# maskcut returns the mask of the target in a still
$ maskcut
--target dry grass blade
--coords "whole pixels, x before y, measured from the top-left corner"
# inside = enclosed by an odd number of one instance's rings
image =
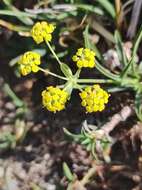
[[[142,4],[142,0],[135,0],[132,12],[131,20],[130,23],[127,34],[129,38],[133,38],[135,36],[136,32],[139,19],[140,13],[141,15]]]

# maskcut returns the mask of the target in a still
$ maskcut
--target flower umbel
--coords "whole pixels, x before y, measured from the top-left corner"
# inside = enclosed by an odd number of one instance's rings
[[[31,31],[31,35],[36,43],[38,44],[44,41],[45,40],[46,42],[50,42],[52,38],[52,35],[51,35],[55,28],[56,27],[52,24],[50,24],[44,21],[40,22],[37,22],[33,27]]]
[[[46,90],[45,89],[42,93],[42,100],[43,106],[47,108],[49,111],[54,112],[63,110],[65,107],[65,103],[66,103],[68,98],[68,94],[65,90],[61,90],[61,89],[56,87],[50,86],[51,87],[47,87]]]
[[[86,111],[90,113],[93,112],[101,111],[105,109],[105,104],[108,103],[108,99],[110,95],[97,84],[98,85],[94,85],[90,87],[86,87],[85,90],[80,93],[80,96],[82,100],[81,104],[86,108]]]
[[[39,69],[38,65],[42,64],[41,63],[40,58],[40,54],[39,54],[35,52],[29,51],[25,53],[23,53],[25,54],[21,56],[18,62],[19,64],[19,66],[21,74],[25,76],[26,75],[32,72],[36,72],[35,73],[39,71]]]
[[[78,68],[87,67],[93,68],[95,65],[95,52],[94,52],[87,48],[79,48],[76,53],[72,58],[75,63],[76,61],[76,63],[78,67]]]

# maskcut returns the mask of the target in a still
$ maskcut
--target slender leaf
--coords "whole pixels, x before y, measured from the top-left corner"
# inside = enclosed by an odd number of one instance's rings
[[[135,69],[137,66],[135,60],[137,53],[138,48],[140,43],[142,39],[142,25],[140,29],[140,30],[133,46],[132,55],[131,59],[122,72],[121,75],[123,78],[130,72],[130,68],[131,69],[131,73],[138,75],[137,74],[136,72],[135,74]]]
[[[95,63],[96,61],[96,67],[101,73],[109,78],[110,78],[114,80],[119,80],[119,76],[116,75],[112,73],[107,69],[101,65],[100,64],[96,59]],[[85,30],[84,35],[85,47],[90,48],[91,50],[91,45],[88,34],[88,25]]]
[[[98,2],[108,13],[109,14],[111,15],[113,19],[115,19],[116,13],[115,14],[115,9],[113,5],[113,3],[112,3],[108,0],[96,0],[96,2]]]
[[[91,12],[101,15],[104,15],[104,11],[98,7],[90,5],[84,4],[76,4],[75,6],[79,9],[85,10]]]
[[[24,17],[38,18],[37,17],[37,16],[33,14],[28,13],[20,11],[18,11],[15,13],[14,11],[10,10],[0,10],[0,15],[5,15],[10,16],[17,17],[17,16],[22,19]]]
[[[137,94],[136,92],[135,103],[135,109],[137,116],[141,122],[142,120],[142,92],[138,92]]]
[[[129,63],[127,63],[127,58],[123,48],[122,41],[119,31],[116,30],[115,33],[115,40],[116,48],[120,62],[121,64],[122,62],[123,66],[125,66]]]
[[[72,174],[70,169],[66,163],[64,161],[63,166],[63,170],[64,174],[67,178],[69,181],[73,181],[74,177],[73,174]]]
[[[89,26],[88,24],[85,28],[84,32],[83,33],[84,39],[85,47],[89,48],[95,51],[96,57],[99,59],[101,59],[101,54],[95,44],[90,41],[92,40],[89,40]]]

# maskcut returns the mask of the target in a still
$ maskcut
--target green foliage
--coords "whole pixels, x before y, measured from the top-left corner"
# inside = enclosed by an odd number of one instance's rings
[[[63,165],[63,170],[64,174],[69,181],[73,181],[74,177],[69,168],[67,164],[67,163],[64,162]]]
[[[109,0],[96,0],[96,2],[97,2],[109,13],[112,17],[114,19],[116,15],[114,6],[113,5]]]
[[[128,61],[124,51],[123,50],[123,45],[121,36],[119,32],[119,31],[116,30],[114,35],[115,39],[115,43],[117,52],[119,59],[120,63],[124,66],[127,66],[127,61]]]
[[[137,92],[135,98],[135,107],[136,113],[140,121],[142,121],[142,90],[141,92]]]
[[[1,133],[0,136],[0,150],[5,150],[10,148],[14,148],[16,145],[16,140],[14,135],[13,135],[9,132],[4,132],[6,133]]]
[[[75,46],[82,46],[82,42],[77,38],[75,33],[78,33],[78,29],[83,30],[84,44],[85,47],[94,51],[96,55],[94,58],[96,70],[100,73],[98,78],[94,77],[90,78],[80,78],[82,69],[77,69],[73,72],[69,64],[72,61],[68,59],[72,56],[69,52],[74,50],[75,47],[69,44],[70,47],[66,48],[62,51],[56,53],[53,45],[46,41],[45,42],[51,53],[59,65],[60,72],[63,76],[56,74],[56,68],[53,73],[47,69],[39,68],[39,70],[58,79],[60,78],[58,88],[63,88],[69,95],[68,100],[70,100],[72,92],[75,89],[82,92],[84,88],[93,84],[103,84],[108,91],[114,93],[118,91],[133,91],[135,94],[134,107],[135,105],[135,111],[139,120],[142,121],[142,61],[139,65],[136,58],[139,46],[142,40],[142,26],[140,29],[133,43],[132,48],[131,59],[128,58],[124,50],[122,37],[116,22],[118,21],[115,4],[109,0],[97,0],[89,3],[88,5],[87,1],[79,0],[51,1],[49,6],[43,1],[38,1],[35,5],[36,9],[26,9],[22,11],[17,9],[13,4],[13,0],[2,0],[4,8],[0,10],[0,15],[3,16],[0,22],[1,25],[25,37],[29,37],[30,35],[31,26],[37,21],[45,20],[52,21],[57,24],[57,32],[53,40],[53,42],[57,41],[56,37],[58,32],[61,41],[67,35],[76,42]],[[110,148],[113,143],[109,135],[98,127],[89,125],[85,122],[79,134],[70,133],[67,129],[64,128],[64,132],[69,138],[85,147],[92,155],[95,160],[99,163],[100,159],[107,161]],[[0,149],[4,150],[8,148],[15,148],[17,141],[20,142],[24,139],[28,129],[25,129],[24,114],[27,113],[27,108],[25,104],[13,91],[8,84],[5,84],[4,89],[6,93],[12,100],[16,107],[15,133],[4,133],[0,135]],[[113,46],[117,53],[121,66],[120,71],[116,73],[105,67],[103,55],[102,51],[99,48],[91,39],[91,34],[93,28],[103,39],[107,43],[108,47]],[[31,43],[30,39],[23,38],[28,41],[25,49],[25,47],[20,51],[25,51],[27,48],[38,53],[43,57],[47,54],[47,52],[45,44],[38,47]],[[76,176],[71,171],[68,165],[64,161],[63,166],[63,172],[70,184],[68,189],[72,189],[72,183],[76,180]],[[103,19],[106,18],[114,25],[108,30],[106,28]],[[15,66],[21,55],[19,55],[10,61],[10,65]],[[75,23],[75,27],[73,29],[68,27],[70,23],[66,24],[70,20]],[[57,100],[58,96],[54,95],[52,102],[56,102],[57,107],[59,102]],[[67,57],[68,64],[66,64],[59,59],[64,58]],[[38,185],[33,185],[31,189],[40,189]],[[111,32],[113,27],[115,27],[115,31]],[[3,20],[7,15],[7,21]],[[60,84],[61,78],[64,82]],[[15,72],[18,73],[18,68]],[[49,102],[48,98],[46,102]]]
[[[65,127],[64,129],[64,133],[70,138],[74,140],[74,141],[79,143],[85,147],[87,151],[91,152],[93,156],[97,161],[98,159],[98,155],[97,157],[98,152],[97,147],[99,144],[99,151],[102,151],[102,154],[109,148],[112,142],[111,141],[110,137],[108,137],[102,132],[104,131],[94,126],[88,125],[86,121],[85,121],[82,127],[81,132],[80,134],[73,134],[69,132]]]
[[[118,75],[114,74],[104,67],[103,64],[103,58],[99,57],[100,53],[96,53],[98,58],[102,63],[101,65],[97,60],[96,63],[96,67],[100,72],[101,73],[108,78],[112,79],[114,82],[115,87],[108,89],[112,92],[117,89],[118,89],[118,91],[122,89],[122,90],[126,90],[129,88],[130,88],[135,91],[136,95],[135,105],[136,113],[139,119],[142,120],[142,111],[141,106],[142,104],[140,100],[141,100],[142,89],[141,80],[141,71],[140,73],[141,63],[139,66],[136,62],[137,51],[140,43],[142,39],[142,27],[141,27],[135,40],[133,44],[132,53],[130,60],[128,60],[126,56],[123,48],[123,44],[122,40],[118,31],[116,31],[114,35],[115,37],[115,41],[116,49],[119,59],[119,60],[122,65],[122,70]],[[93,47],[90,40],[89,39],[89,26],[87,26],[84,33],[84,38],[85,46],[94,50],[97,49]]]

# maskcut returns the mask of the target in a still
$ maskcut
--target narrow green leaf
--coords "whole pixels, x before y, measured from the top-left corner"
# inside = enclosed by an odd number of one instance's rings
[[[70,182],[73,181],[74,177],[72,173],[71,172],[71,171],[66,162],[64,162],[63,165],[63,170],[64,174]]]
[[[118,32],[116,29],[115,33],[114,37],[115,35],[115,40],[116,48],[120,63],[124,64],[122,65],[125,66],[129,63],[127,63],[127,58],[123,48],[122,41],[119,31]]]
[[[95,13],[99,15],[104,15],[104,11],[100,8],[96,6],[85,4],[75,4],[75,6],[79,9],[85,10],[91,12]]]
[[[20,11],[16,11],[16,14],[14,11],[10,10],[0,10],[0,15],[4,15],[16,17],[20,18],[21,21],[25,23],[24,24],[28,25],[29,24],[30,25],[34,22],[30,21],[30,24],[28,20],[28,22],[27,24],[26,22],[27,20],[23,20],[25,21],[21,20],[26,18],[25,17],[37,18],[37,16],[33,14],[28,13]]]
[[[126,65],[121,73],[121,78],[123,78],[127,76],[127,75],[130,71],[131,66],[133,61],[133,58],[131,58],[131,59],[127,65]]]
[[[6,4],[5,5],[9,6],[13,6],[11,4],[11,0],[4,0],[2,1]]]
[[[138,67],[138,71],[141,75],[142,73],[142,61],[141,61]]]
[[[141,122],[142,120],[142,92],[138,92],[137,94],[136,92],[135,101],[135,109],[137,116]]]
[[[91,48],[91,45],[89,39],[89,26],[88,24],[85,28],[85,29],[83,33],[85,46],[87,48]]]
[[[88,145],[86,144],[91,143],[91,139],[87,138],[80,143],[83,145]]]
[[[100,65],[98,61],[96,59],[96,67],[101,73],[109,78],[113,79],[114,80],[119,80],[119,76],[116,75],[112,73],[107,69],[101,65]],[[87,24],[87,28],[86,26],[84,33],[84,37],[85,47],[92,49],[91,42],[90,44],[88,33],[89,26]],[[100,58],[100,55],[98,54],[99,55],[95,54]]]
[[[85,28],[84,33],[83,31],[84,41],[85,47],[93,50],[94,52],[95,50],[96,57],[99,59],[101,59],[101,54],[95,44],[90,41],[92,40],[89,40],[89,26],[88,24]]]
[[[12,1],[7,0],[3,0],[3,1],[5,4],[7,8],[8,9],[12,11],[14,15],[16,15],[17,18],[22,22],[27,25],[32,25],[33,23],[32,19],[26,16],[23,16],[19,15],[21,11],[20,11],[14,6],[13,5],[11,2]]]
[[[90,144],[92,143],[88,144],[86,148],[88,152],[89,151],[90,151],[92,147],[92,144]]]
[[[113,7],[113,3],[112,3],[108,0],[96,0],[96,2],[98,2],[108,13],[109,14],[111,15],[114,20],[116,16],[114,5]]]
[[[107,92],[114,93],[115,92],[119,92],[128,90],[128,88],[124,87],[109,87],[108,89],[107,87]]]
[[[138,34],[134,44],[133,46],[132,55],[131,59],[122,72],[121,75],[123,78],[131,71],[131,73],[135,74],[136,75],[137,75],[136,70],[137,65],[135,61],[137,53],[138,48],[140,43],[142,39],[142,25],[141,27]]]
[[[136,56],[138,48],[139,48],[139,45],[142,40],[142,24],[141,26],[135,41],[133,47],[132,55],[135,56]]]
[[[107,69],[104,67],[96,60],[96,68],[104,75],[113,80],[119,81],[120,80],[120,76],[117,75],[112,73]]]
[[[64,133],[69,137],[75,140],[76,141],[80,141],[78,140],[84,136],[80,134],[77,135],[70,132],[65,128],[63,128]]]

